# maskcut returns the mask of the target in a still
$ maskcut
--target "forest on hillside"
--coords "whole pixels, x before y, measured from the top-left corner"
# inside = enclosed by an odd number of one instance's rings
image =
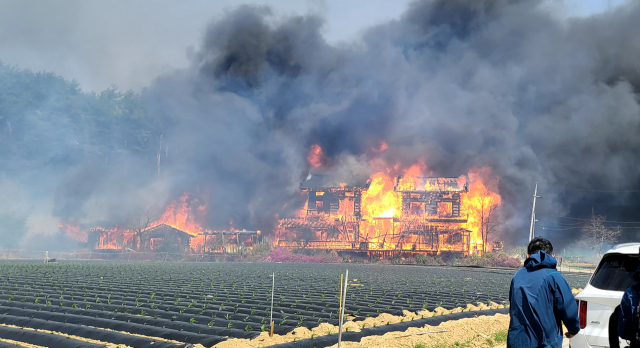
[[[57,229],[58,221],[63,220],[75,223],[85,215],[81,207],[93,191],[101,190],[118,194],[137,184],[131,181],[145,182],[157,172],[156,160],[161,132],[160,122],[146,111],[141,103],[139,95],[131,91],[123,92],[115,86],[99,93],[88,93],[81,90],[77,82],[67,80],[51,72],[36,72],[0,63],[0,231],[4,246],[9,248],[55,246],[72,248],[73,240],[61,239]],[[111,218],[104,212],[105,219]]]
[[[115,86],[99,93],[84,93],[75,81],[69,81],[53,73],[25,70],[0,63],[0,167],[3,174],[16,175],[31,171],[50,170],[55,172],[78,164],[84,160],[113,161],[124,155],[132,155],[155,158],[156,149],[160,131],[159,123],[143,108],[136,93],[119,91]]]

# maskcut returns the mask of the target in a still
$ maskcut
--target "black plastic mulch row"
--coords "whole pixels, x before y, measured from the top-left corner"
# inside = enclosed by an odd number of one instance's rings
[[[20,348],[20,347],[24,348],[25,346],[17,344],[6,342],[0,341],[0,348]]]
[[[183,301],[178,305],[174,305],[173,302],[164,302],[160,300],[143,301],[139,302],[124,300],[114,300],[112,306],[135,309],[139,310],[143,309],[147,310],[152,309],[152,305],[156,305],[156,309],[161,309],[165,311],[191,314],[195,314],[202,311],[212,313],[212,310],[223,315],[228,314],[234,316],[237,314],[236,320],[243,320],[248,314],[255,317],[268,316],[268,303],[263,303],[258,306],[259,301],[253,301],[249,300],[244,303],[236,303],[237,307],[229,305],[225,306],[223,302],[208,304],[207,309],[201,310],[202,302],[196,303],[194,307],[189,308],[190,302]],[[110,308],[105,296],[103,302],[97,303],[93,301],[87,302],[85,296],[76,300],[70,299],[66,299],[59,301],[57,297],[58,294],[53,292],[41,291],[41,294],[55,295],[53,297],[45,298],[28,295],[13,296],[8,294],[0,294],[0,298],[8,300],[12,296],[17,301],[23,298],[33,303],[37,299],[44,304],[47,300],[55,304],[62,302],[69,304],[75,302],[79,302],[84,306],[88,304],[92,307],[103,307]],[[278,315],[279,310],[283,310],[287,316],[296,315],[295,312],[299,311],[309,317],[316,312],[328,309],[321,306],[317,306],[309,302],[305,304],[301,303],[286,302],[281,304],[277,311],[274,312],[274,317],[280,319]],[[219,307],[237,309],[238,313],[214,309]],[[330,319],[329,314],[317,314],[316,318]],[[402,311],[398,309],[396,313],[390,313],[396,315],[402,315]],[[337,312],[338,308],[336,303],[336,308],[330,308]],[[257,308],[252,310],[252,304]],[[92,295],[100,295],[98,294],[89,292]],[[92,300],[96,297],[88,296]],[[362,309],[367,309],[367,307],[362,307]]]
[[[205,335],[188,332],[183,332],[164,328],[106,319],[62,314],[64,313],[47,312],[43,313],[38,311],[16,308],[0,307],[0,314],[18,317],[22,317],[35,318],[43,320],[69,324],[81,325],[106,329],[150,337],[155,337],[187,343],[200,344],[207,346],[212,346],[227,339],[227,338],[213,335]]]
[[[112,318],[129,322],[146,323],[153,326],[166,327],[170,323],[184,323],[198,329],[191,329],[186,331],[210,334],[220,336],[231,336],[237,338],[252,338],[256,336],[261,329],[261,324],[248,322],[236,321],[231,320],[227,321],[220,318],[215,322],[223,325],[210,327],[207,325],[212,319],[209,317],[193,316],[179,313],[171,313],[176,319],[172,321],[165,318],[161,319],[156,319],[152,317],[134,315],[123,313],[115,313],[108,311],[88,310],[77,308],[48,306],[44,306],[27,303],[17,302],[1,302],[1,307],[8,307],[40,310],[48,312],[55,312],[76,315],[89,316],[88,312],[95,317]],[[295,329],[295,326],[276,325],[274,333],[285,334]],[[252,331],[242,330],[247,326],[252,327]],[[192,318],[196,320],[196,323],[189,322]],[[337,323],[337,320],[326,322],[333,323]],[[154,310],[150,310],[148,314],[153,314]],[[227,327],[228,323],[232,324],[231,328]],[[159,313],[166,314],[160,311],[156,311]],[[269,324],[264,324],[265,328]],[[288,322],[295,323],[293,320]]]
[[[156,319],[134,315],[115,313],[84,309],[74,308],[65,308],[64,311],[57,311],[55,307],[44,307],[31,304],[10,304],[6,303],[0,306],[0,314],[4,313],[12,315],[28,317],[33,317],[46,320],[52,320],[50,314],[54,314],[63,315],[65,320],[72,317],[83,318],[79,320],[88,320],[88,318],[95,318],[106,319],[129,324],[136,324],[153,327],[180,331],[186,333],[193,333],[206,335],[223,337],[228,336],[238,338],[254,338],[260,334],[258,332],[224,328],[218,327],[211,327],[204,325],[195,325],[189,322],[173,321],[165,319]],[[293,328],[287,328],[288,333]]]
[[[367,328],[357,332],[342,332],[342,340],[345,341],[359,342],[363,337],[372,336],[379,336],[389,332],[398,331],[404,331],[411,327],[421,327],[427,325],[436,326],[443,322],[459,319],[498,314],[505,314],[509,313],[509,308],[496,309],[471,312],[463,312],[415,320],[406,322],[380,326],[372,328]],[[316,338],[299,340],[299,341],[273,345],[267,348],[319,348],[328,347],[337,344],[338,340],[338,334],[331,334],[333,335],[321,336]]]
[[[187,320],[194,316],[206,317],[210,314],[220,315],[217,320],[224,318],[236,324],[249,323],[255,324],[260,323],[262,319],[268,317],[268,311],[254,310],[247,308],[238,307],[238,313],[226,311],[216,310],[214,306],[204,310],[198,308],[178,307],[171,305],[163,305],[162,308],[158,307],[154,310],[148,303],[140,303],[139,308],[135,302],[108,305],[104,303],[81,302],[81,307],[86,304],[90,305],[93,308],[102,308],[107,311],[111,312],[116,309],[123,311],[128,310],[134,313],[143,310],[150,315],[166,316],[168,314],[176,315],[177,314],[188,315]],[[322,321],[332,323],[336,321],[337,314],[332,311],[326,312],[327,309],[319,306],[291,303],[282,303],[286,306],[281,313],[279,310],[274,310],[274,320],[281,321],[284,316],[303,318],[307,322],[301,322],[302,325],[308,328],[312,328],[319,325],[318,319],[322,319]],[[394,315],[404,315],[400,309],[387,309],[378,311],[368,307],[356,305],[347,305],[345,308],[346,314],[363,315],[367,314],[376,316],[380,313],[384,312]],[[28,295],[26,296],[18,296],[26,300],[25,302],[19,301],[0,301],[0,303],[33,303],[38,298]],[[72,302],[66,301],[66,308],[71,308]],[[11,296],[6,295],[0,295],[0,299],[7,299]],[[46,304],[44,299],[39,299],[42,307]],[[58,302],[54,300],[52,304],[57,306]],[[255,314],[261,315],[251,315],[252,310]],[[224,316],[229,314],[229,319]],[[306,306],[309,309],[301,309]],[[230,306],[226,308],[234,308]]]
[[[17,343],[12,343],[1,341],[0,342],[0,348],[20,348],[20,347],[24,348],[26,347]]]
[[[61,323],[49,321],[4,315],[0,315],[0,323],[4,324],[41,330],[53,331],[84,338],[115,344],[122,344],[136,348],[147,348],[152,346],[155,348],[175,348],[179,346],[174,343],[169,343],[157,340],[128,335],[117,332],[101,330],[85,326]],[[30,334],[37,333],[36,331],[24,329],[20,331]],[[54,347],[72,347],[68,345],[64,344],[62,345],[50,345]],[[43,345],[49,347],[50,344],[32,343],[38,345]],[[97,347],[95,343],[84,347]],[[22,342],[33,343],[21,339],[16,339]],[[52,333],[46,335],[56,337]],[[7,327],[2,327],[0,331],[2,331]]]
[[[60,347],[71,348],[88,348],[105,347],[104,345],[100,345],[89,343],[82,341],[53,334],[10,327],[0,327],[0,338],[7,339],[30,344],[46,347],[56,348]]]

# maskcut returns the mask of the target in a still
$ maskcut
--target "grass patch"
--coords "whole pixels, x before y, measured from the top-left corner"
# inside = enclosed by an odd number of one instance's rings
[[[500,330],[494,334],[489,338],[487,338],[487,342],[490,346],[494,346],[496,345],[507,341],[508,331],[506,330]]]
[[[431,346],[431,348],[469,348],[471,345],[471,343],[475,337],[463,342],[459,342],[457,341],[452,344],[441,343]],[[427,348],[424,344],[420,343],[419,343],[414,346],[414,348]]]
[[[497,343],[507,342],[508,331],[505,329],[499,331],[493,335],[494,337],[494,341]]]

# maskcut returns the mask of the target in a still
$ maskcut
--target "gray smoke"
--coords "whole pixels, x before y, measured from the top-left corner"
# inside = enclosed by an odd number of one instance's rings
[[[98,222],[125,215],[118,203],[124,195],[151,202],[144,192],[164,202],[187,191],[206,195],[209,208],[207,225],[212,228],[227,227],[231,219],[239,228],[271,230],[278,218],[303,205],[298,186],[310,169],[306,159],[311,144],[321,144],[333,172],[359,179],[377,169],[370,162],[375,157],[407,167],[422,158],[435,176],[459,176],[476,167],[490,167],[499,184],[506,223],[504,240],[521,243],[526,238],[534,184],[538,182],[543,200],[539,203],[538,216],[542,224],[557,227],[563,223],[554,216],[588,216],[592,210],[579,202],[595,202],[597,213],[625,220],[635,211],[610,208],[617,204],[640,204],[637,195],[599,194],[588,190],[640,189],[640,171],[636,163],[640,150],[640,60],[640,4],[631,2],[612,11],[582,19],[560,20],[543,8],[540,1],[478,0],[423,0],[412,3],[401,18],[369,28],[358,43],[329,45],[321,34],[323,19],[314,15],[276,18],[268,7],[242,6],[208,26],[201,44],[192,55],[190,67],[160,76],[141,96],[148,111],[162,123],[162,161],[160,178],[148,173],[140,178],[133,163],[128,172],[111,167],[103,172],[77,171],[78,175],[98,176],[89,189],[76,184],[84,178],[70,181],[57,192],[61,198],[76,190],[77,204],[84,206],[93,201],[96,212],[105,212]],[[145,162],[145,168],[155,166],[155,159],[127,158],[125,163]],[[115,185],[135,176],[139,190],[130,194],[131,185]],[[572,240],[573,234],[545,233],[559,241]],[[372,150],[383,140],[390,148],[380,154]],[[108,193],[113,186],[121,188],[104,201],[95,198]]]
[[[640,111],[638,99],[640,88],[640,37],[634,34],[640,31],[640,5],[632,2],[612,12],[581,19],[561,21],[544,10],[539,1],[414,1],[400,19],[370,28],[358,44],[337,47],[326,44],[320,33],[322,19],[311,15],[273,19],[268,8],[243,6],[209,27],[190,68],[161,78],[143,95],[150,106],[163,116],[173,152],[175,174],[181,185],[209,185],[214,223],[232,219],[251,225],[266,223],[296,196],[296,186],[309,170],[304,160],[311,144],[320,144],[338,172],[344,170],[339,163],[367,167],[371,146],[385,140],[390,147],[382,156],[390,163],[412,164],[421,156],[435,175],[458,176],[475,167],[489,166],[498,177],[508,222],[506,240],[521,241],[526,237],[534,183],[538,181],[544,200],[539,204],[538,215],[548,226],[557,224],[551,217],[569,214],[574,203],[589,195],[582,190],[612,190],[637,188]],[[623,202],[633,203],[633,197],[624,197]]]

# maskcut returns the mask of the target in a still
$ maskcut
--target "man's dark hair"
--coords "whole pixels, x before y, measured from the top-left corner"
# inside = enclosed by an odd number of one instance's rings
[[[553,251],[553,247],[550,241],[544,238],[540,237],[536,237],[530,241],[527,248],[527,253],[530,255],[534,254],[539,251],[541,250],[550,255],[551,255]]]

